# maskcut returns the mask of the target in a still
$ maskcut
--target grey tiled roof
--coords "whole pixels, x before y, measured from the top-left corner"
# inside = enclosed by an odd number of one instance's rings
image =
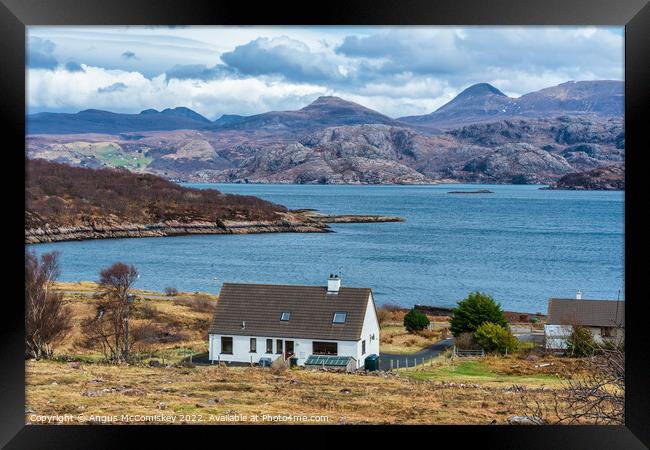
[[[337,340],[356,340],[360,339],[366,308],[372,292],[369,288],[341,287],[338,294],[328,294],[326,286],[275,285],[224,283],[220,293],[213,321],[209,331],[210,334],[257,336]],[[347,312],[346,322],[342,324],[331,323],[335,312]],[[290,321],[280,321],[283,312],[290,312]],[[245,328],[241,329],[244,321]]]
[[[619,325],[625,327],[625,301],[606,300],[570,299],[551,298],[549,299],[547,323],[555,325],[571,325],[576,323],[585,326],[610,327]]]

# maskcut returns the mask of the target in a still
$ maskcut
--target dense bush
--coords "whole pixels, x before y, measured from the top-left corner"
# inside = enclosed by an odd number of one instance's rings
[[[176,288],[172,287],[166,287],[165,290],[165,294],[168,296],[174,296],[178,295],[178,291]]]
[[[429,321],[426,315],[412,308],[404,317],[403,324],[407,331],[412,332],[421,330],[425,328],[429,325]]]
[[[488,322],[507,327],[507,322],[500,306],[491,296],[478,292],[474,292],[469,294],[467,298],[459,302],[457,307],[452,312],[452,317],[450,321],[452,335],[457,336],[464,332],[474,333],[482,323]]]
[[[479,350],[481,347],[476,341],[473,334],[474,333],[464,332],[454,338],[454,343],[457,348],[461,350]]]
[[[508,328],[500,325],[489,322],[485,322],[479,326],[474,334],[474,337],[477,343],[486,351],[495,351],[502,354],[511,353],[517,350],[518,346],[518,341]]]
[[[27,170],[26,183],[26,228],[38,228],[47,223],[52,226],[75,226],[95,224],[108,224],[112,221],[138,223],[155,223],[163,221],[176,220],[181,222],[200,221],[217,222],[235,219],[262,220],[276,219],[276,213],[286,211],[285,207],[251,196],[227,194],[211,189],[196,189],[186,188],[154,175],[132,173],[122,169],[93,169],[77,167],[37,159],[26,161]]]
[[[566,354],[577,357],[590,356],[596,353],[597,348],[590,330],[584,327],[575,325],[567,341],[567,347]]]

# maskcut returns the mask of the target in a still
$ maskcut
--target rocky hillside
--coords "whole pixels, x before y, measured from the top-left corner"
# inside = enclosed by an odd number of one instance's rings
[[[610,166],[608,167],[600,168],[582,172],[567,174],[551,185],[548,189],[590,190],[625,190],[625,178],[624,167],[618,166]]]
[[[158,174],[169,178],[189,181],[287,183],[427,183],[441,181],[512,183],[552,183],[567,174],[607,166],[624,164],[624,138],[622,121],[618,119],[596,119],[584,117],[561,117],[553,119],[521,119],[471,125],[433,136],[425,135],[406,127],[379,124],[327,127],[293,138],[280,139],[235,131],[222,132],[206,131],[146,132],[135,138],[105,135],[61,136],[54,140],[42,137],[31,138],[28,145],[30,157],[47,159],[87,167],[122,167],[133,171]]]
[[[156,174],[175,180],[207,182],[313,183],[426,183],[446,181],[505,183],[553,183],[568,174],[624,164],[625,140],[622,116],[622,83],[613,81],[568,82],[514,99],[486,83],[472,86],[432,114],[395,120],[358,104],[335,97],[322,97],[298,111],[271,112],[250,116],[225,115],[213,123],[184,107],[161,111],[148,110],[136,115],[113,115],[110,122],[102,122],[106,112],[96,111],[56,116],[61,119],[59,130],[84,129],[85,133],[32,134],[27,137],[28,156],[89,168],[118,167],[135,172]],[[31,131],[44,126],[40,119],[30,126]],[[163,128],[173,123],[186,129]]]

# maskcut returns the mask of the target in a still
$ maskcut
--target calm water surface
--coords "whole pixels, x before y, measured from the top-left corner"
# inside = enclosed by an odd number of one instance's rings
[[[331,225],[337,233],[303,234],[214,235],[65,242],[29,246],[38,253],[56,250],[62,251],[62,281],[96,280],[100,269],[118,260],[136,265],[141,274],[136,287],[161,290],[170,285],[180,290],[217,292],[223,281],[301,284],[325,284],[328,273],[342,271],[343,285],[371,287],[379,304],[389,302],[409,306],[415,303],[450,306],[473,290],[481,290],[494,296],[506,309],[531,312],[546,312],[548,298],[552,296],[573,296],[579,287],[585,298],[616,298],[620,288],[623,299],[624,192],[546,191],[534,186],[488,185],[383,186],[189,184],[193,187],[215,188],[225,192],[255,195],[291,208],[314,208],[326,213],[345,214],[365,213],[403,216],[407,222],[399,223]],[[495,194],[454,195],[447,192],[462,189],[491,189]]]

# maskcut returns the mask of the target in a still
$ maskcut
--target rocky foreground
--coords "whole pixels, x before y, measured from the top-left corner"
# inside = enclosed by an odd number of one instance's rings
[[[156,237],[203,234],[244,234],[267,233],[320,233],[333,232],[327,223],[364,223],[401,222],[405,219],[398,217],[371,215],[324,215],[312,210],[281,212],[281,219],[266,221],[239,221],[227,220],[216,222],[197,221],[191,222],[168,221],[150,224],[124,223],[118,223],[102,225],[94,224],[86,226],[66,227],[44,227],[25,229],[25,243],[30,244],[66,241],[100,239]]]

